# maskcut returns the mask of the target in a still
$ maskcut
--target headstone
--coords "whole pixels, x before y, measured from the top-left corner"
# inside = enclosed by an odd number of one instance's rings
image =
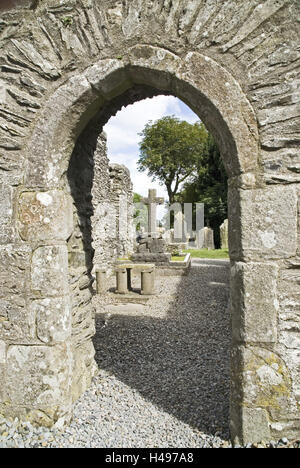
[[[215,249],[214,236],[214,230],[208,227],[206,227],[201,230],[197,232],[196,239],[197,248],[200,249],[204,249],[213,250]]]
[[[181,209],[176,212],[174,212],[174,238],[175,243],[180,242],[186,242],[185,227],[184,214],[183,214]]]
[[[196,232],[196,245],[197,249],[203,249],[204,247],[204,229],[202,229]]]
[[[221,248],[224,249],[228,249],[228,219],[226,219],[222,225],[220,227],[221,244]]]
[[[215,248],[214,237],[214,233],[213,229],[209,228],[210,227],[205,227],[204,230],[204,248],[206,248],[209,250],[214,250]]]

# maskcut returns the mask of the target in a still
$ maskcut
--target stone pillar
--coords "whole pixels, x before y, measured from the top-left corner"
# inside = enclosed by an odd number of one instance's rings
[[[277,439],[283,436],[294,438],[299,430],[299,401],[296,396],[300,394],[299,369],[300,361],[298,336],[299,324],[293,318],[292,303],[289,288],[283,278],[295,277],[296,271],[291,260],[297,253],[297,196],[293,187],[268,187],[264,189],[247,187],[241,191],[230,183],[229,188],[229,215],[231,220],[229,234],[229,244],[231,260],[231,302],[232,332],[231,383],[231,435],[234,442],[240,445],[265,440]],[[292,320],[294,326],[287,326],[287,317]],[[293,302],[299,304],[299,295]]]
[[[96,270],[96,288],[97,294],[102,294],[106,292],[106,288],[107,284],[106,285],[107,279],[106,273],[107,269],[105,268],[101,268]]]
[[[117,286],[116,292],[119,294],[127,294],[128,292],[128,280],[127,269],[125,268],[118,268],[116,272]]]
[[[45,426],[50,426],[57,422],[68,422],[71,414],[74,372],[73,363],[72,332],[72,322],[68,266],[68,252],[66,241],[73,231],[73,210],[71,197],[61,190],[35,191],[35,189],[20,192],[17,202],[17,230],[21,240],[12,245],[8,245],[0,248],[0,274],[3,294],[0,327],[0,379],[6,383],[0,392],[0,413],[6,416],[17,416]]]
[[[144,295],[151,295],[155,294],[154,288],[155,286],[155,267],[154,267],[150,269],[148,268],[141,271],[141,294]]]

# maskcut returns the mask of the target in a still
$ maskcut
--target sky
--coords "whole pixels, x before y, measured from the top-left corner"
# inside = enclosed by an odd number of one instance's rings
[[[180,100],[172,96],[157,96],[150,99],[146,99],[124,108],[111,118],[104,128],[107,135],[108,151],[108,156],[111,163],[123,164],[130,170],[132,179],[134,192],[138,193],[143,196],[147,196],[149,188],[156,188],[158,196],[163,197],[167,200],[167,193],[163,185],[159,185],[158,181],[153,182],[146,172],[139,172],[137,169],[137,163],[139,156],[139,142],[141,138],[138,134],[143,130],[146,124],[150,121],[155,121],[165,116],[174,115],[181,120],[185,120],[190,123],[194,123],[199,120],[198,116]],[[163,215],[163,210],[159,210],[158,219]]]

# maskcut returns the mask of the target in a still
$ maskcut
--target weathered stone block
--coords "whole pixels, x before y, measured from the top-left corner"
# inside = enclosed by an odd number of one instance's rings
[[[37,346],[10,346],[7,353],[6,395],[7,401],[14,405],[43,409],[44,408],[50,409],[54,407],[61,407],[65,405],[69,405],[71,394],[72,356],[70,352],[69,345],[64,344],[55,347]]]
[[[68,253],[66,245],[57,245],[55,246],[48,246],[40,247],[34,251],[32,258],[31,279],[31,290],[33,294],[39,297],[49,297],[67,295],[69,291],[68,278]]]
[[[113,59],[106,60],[102,60],[87,69],[85,73],[85,76],[94,89],[100,90],[101,95],[105,95],[107,98],[111,98],[115,96],[116,88],[120,93],[120,88],[122,87],[126,90],[126,75],[124,69],[124,64],[121,60]]]
[[[0,245],[10,244],[16,241],[16,235],[14,227],[10,225],[1,225],[0,228]]]
[[[300,422],[300,349],[287,348],[284,344],[278,344],[275,348],[276,354],[281,356],[284,360],[290,376],[291,378],[291,382],[292,390],[290,394],[288,406],[284,407],[274,407],[270,409],[270,415],[272,420],[275,421],[291,420],[292,421],[298,420],[298,427]]]
[[[28,289],[28,280],[30,267],[31,249],[28,245],[9,245],[0,247],[0,281],[1,287],[0,294],[0,298],[7,298],[15,294],[19,295],[25,293]]]
[[[258,408],[254,408],[241,407],[239,410],[239,415],[236,419],[236,424],[242,424],[238,431],[234,420],[232,420],[231,425],[231,433],[232,439],[234,444],[239,445],[245,445],[249,443],[258,443],[263,441],[267,441],[271,440],[270,424],[267,411],[263,409]]]
[[[98,368],[94,358],[95,354],[95,350],[93,344],[91,340],[86,342],[82,342],[80,346],[73,348],[74,357],[73,362],[74,364],[72,378],[72,395],[73,401],[80,397],[88,388],[92,380],[98,373]]]
[[[72,323],[72,340],[73,346],[78,347],[82,346],[82,344],[89,341],[95,334],[95,321],[93,311],[89,300],[86,304],[82,304],[78,307],[73,307],[72,314],[73,312]]]
[[[31,311],[26,309],[26,302],[24,298],[20,296],[14,295],[5,299],[0,299],[0,339],[4,340],[8,344],[34,344],[38,343],[35,333],[35,318]]]
[[[278,440],[284,437],[289,439],[291,440],[298,439],[300,431],[300,420],[296,420],[290,419],[290,415],[286,414],[286,418],[291,420],[287,421],[288,420],[283,420],[279,422],[275,422],[271,423],[271,426],[272,440]]]
[[[277,338],[277,322],[278,312],[277,287],[278,268],[276,264],[246,263],[238,263],[233,264],[231,271],[231,304],[233,339],[239,342],[255,342],[259,343],[263,342],[270,343],[276,342]]]
[[[6,357],[7,347],[5,342],[4,341],[0,341],[0,383],[1,381],[0,390],[0,402],[4,400],[5,376],[5,371]]]
[[[292,383],[289,370],[280,356],[268,350],[257,347],[245,347],[241,346],[233,349],[232,354],[232,380],[235,384],[232,388],[232,400],[241,406],[257,409],[262,408],[266,410],[270,413],[273,410],[281,410],[283,414],[289,408],[290,398],[292,391]]]
[[[73,229],[73,209],[71,197],[58,189],[46,192],[25,192],[21,194],[19,199],[18,214],[19,218],[18,227],[20,235],[24,240],[35,241],[58,240],[66,240],[71,236]]]
[[[297,194],[298,198],[298,224],[297,228],[298,232],[297,241],[297,255],[300,256],[300,192],[299,183],[298,186]]]
[[[229,236],[229,245],[232,259],[241,259],[261,261],[262,258],[268,259],[287,258],[296,255],[297,247],[297,198],[295,188],[287,186],[273,186],[265,189],[249,190],[240,190],[237,188],[231,187],[229,191],[229,214],[232,221]]]
[[[81,270],[84,265],[85,267],[86,261],[86,255],[84,251],[70,251],[69,254],[69,263],[70,269],[79,269]]]
[[[71,310],[68,297],[61,297],[57,298],[48,298],[40,300],[36,300],[31,303],[31,309],[32,313],[36,318],[36,322],[37,336],[43,343],[52,344],[63,342],[70,338],[72,330],[71,325]]]
[[[10,222],[11,222],[12,216],[12,188],[3,184],[0,184],[0,219],[2,224],[6,224]]]
[[[279,342],[283,344],[286,348],[298,350],[300,347],[300,271],[297,267],[299,261],[295,260],[290,262],[290,268],[285,269],[280,271],[278,286],[279,316]]]

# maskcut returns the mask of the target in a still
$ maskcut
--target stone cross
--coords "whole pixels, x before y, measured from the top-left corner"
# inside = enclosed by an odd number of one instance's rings
[[[157,225],[157,205],[162,205],[164,202],[164,198],[158,197],[157,198],[157,194],[156,189],[149,189],[148,196],[148,198],[143,198],[142,201],[144,204],[148,206],[148,234],[155,233],[156,233]]]

